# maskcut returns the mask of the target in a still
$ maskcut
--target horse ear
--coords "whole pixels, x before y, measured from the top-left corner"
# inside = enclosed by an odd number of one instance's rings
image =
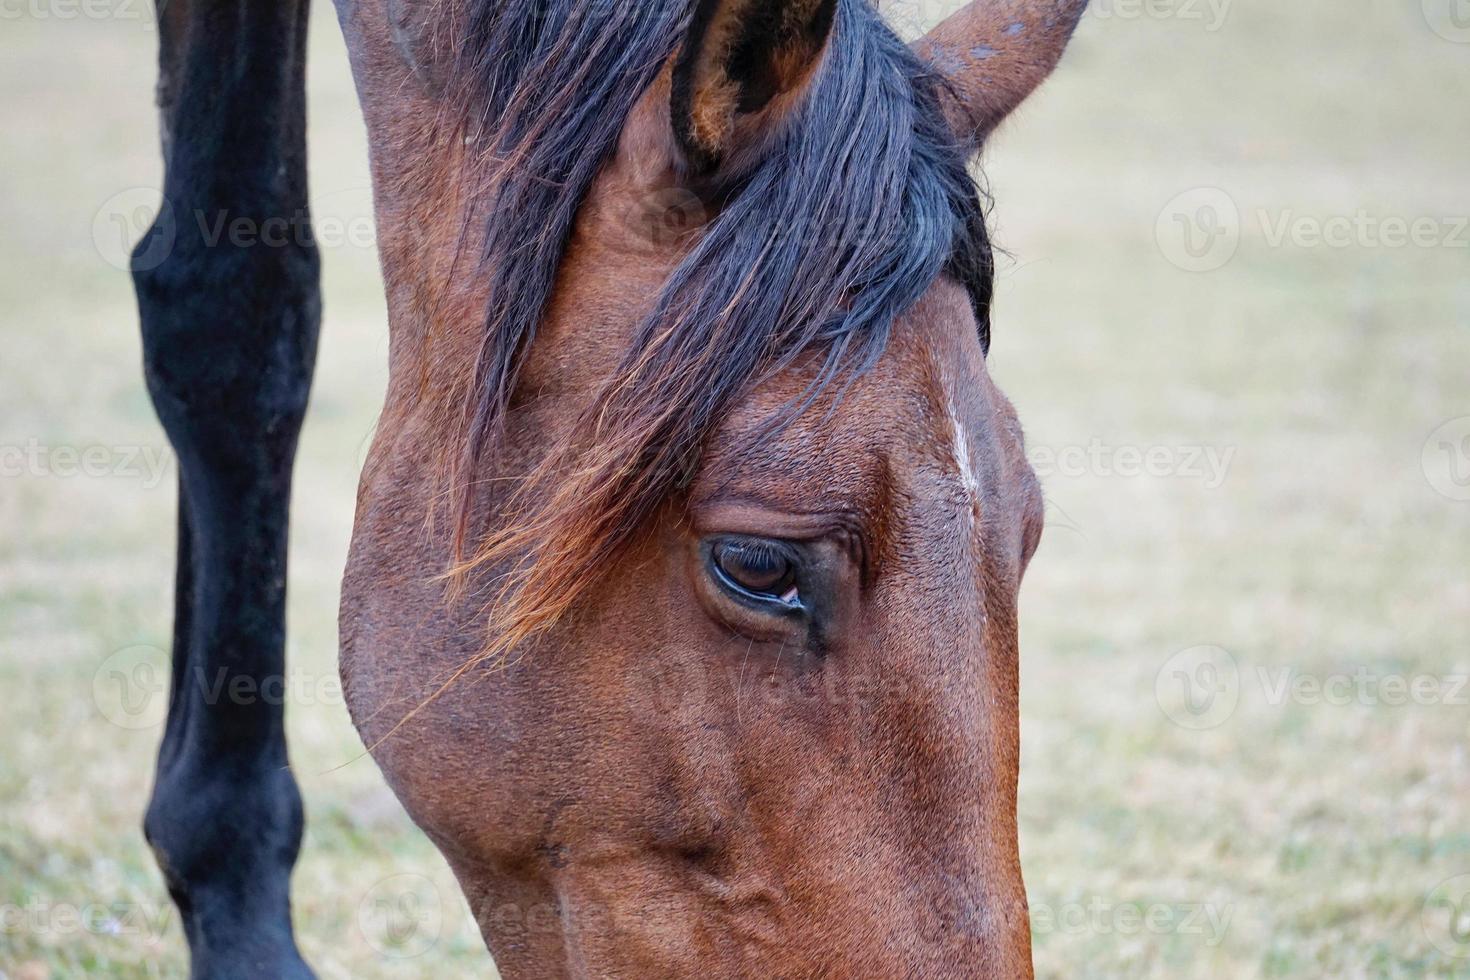
[[[780,96],[790,94],[804,85],[823,51],[833,23],[837,0],[699,0],[687,35],[672,71],[671,118],[674,132],[693,170],[711,170],[732,150],[740,118],[759,112]]]
[[[977,146],[1053,71],[1074,31],[1088,0],[973,0],[914,44],[915,52],[948,80],[945,112],[957,136]]]

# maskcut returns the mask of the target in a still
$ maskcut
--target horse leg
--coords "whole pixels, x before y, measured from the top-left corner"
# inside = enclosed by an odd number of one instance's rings
[[[165,163],[164,206],[134,255],[133,273],[140,309],[147,383],[155,408],[179,459],[180,491],[172,695],[144,830],[182,916],[196,978],[310,977],[292,936],[288,883],[303,831],[302,802],[288,763],[283,721],[284,627],[288,506],[293,461],[314,363],[320,311],[317,253],[307,230],[304,117],[305,0],[171,0],[160,7],[160,95]]]

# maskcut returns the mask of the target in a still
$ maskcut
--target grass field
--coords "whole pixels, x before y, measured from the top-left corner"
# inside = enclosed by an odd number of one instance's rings
[[[1470,595],[1470,21],[1460,0],[1343,4],[1319,0],[1098,0],[1055,80],[994,140],[986,161],[999,239],[1011,252],[999,286],[993,369],[1019,407],[1048,490],[1050,528],[1024,592],[1021,835],[1041,977],[1470,977]],[[170,612],[174,474],[141,384],[135,310],[118,258],[152,206],[160,176],[151,98],[156,37],[142,0],[28,0],[4,7],[0,43],[0,609],[0,977],[179,976],[186,964],[182,934],[138,830],[156,744]],[[311,89],[314,206],[324,233],[327,311],[318,382],[302,448],[292,545],[290,730],[310,821],[295,884],[297,930],[306,956],[326,978],[494,975],[445,864],[407,820],[363,753],[335,687],[335,604],[355,483],[385,381],[386,341],[361,125],[331,9],[316,10]],[[925,16],[924,3],[898,2],[900,16]]]

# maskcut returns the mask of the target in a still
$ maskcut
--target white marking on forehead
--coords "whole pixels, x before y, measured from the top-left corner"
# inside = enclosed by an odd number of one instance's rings
[[[970,460],[967,434],[956,410],[951,403],[949,411],[953,435],[953,453],[961,484],[967,496],[970,506],[968,510],[972,517],[980,499],[980,486]]]

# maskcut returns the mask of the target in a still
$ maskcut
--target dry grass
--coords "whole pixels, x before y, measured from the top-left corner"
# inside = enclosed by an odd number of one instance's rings
[[[1470,171],[1465,166],[1470,46],[1434,34],[1417,3],[1345,6],[1322,0],[1239,0],[1229,5],[1108,0],[1089,17],[1061,74],[994,143],[988,165],[1001,241],[1015,254],[1000,285],[994,370],[1018,404],[1036,449],[1065,460],[1046,479],[1053,523],[1024,595],[1022,846],[1036,926],[1037,967],[1043,977],[1470,977],[1470,942],[1453,942],[1436,884],[1470,872],[1470,709],[1453,678],[1470,672],[1470,504],[1436,493],[1421,457],[1440,423],[1470,415],[1470,234],[1435,247],[1272,243],[1282,217],[1450,218],[1470,214]],[[0,78],[4,79],[0,259],[5,355],[0,362],[0,447],[37,447],[42,462],[0,482],[0,674],[9,736],[0,760],[0,966],[9,977],[178,976],[184,965],[182,936],[137,830],[158,732],[112,724],[107,668],[161,661],[168,630],[173,484],[126,461],[132,447],[163,447],[140,383],[135,319],[126,278],[100,258],[91,233],[100,208],[119,191],[158,183],[151,95],[154,36],[141,6],[117,0],[110,18],[60,19],[55,0],[8,21],[0,35]],[[488,973],[491,968],[443,862],[401,814],[357,740],[335,691],[335,600],[357,469],[382,391],[386,344],[375,254],[349,242],[326,254],[328,313],[319,379],[303,448],[293,543],[293,673],[307,691],[292,704],[292,745],[311,820],[295,884],[299,934],[308,957],[327,978]],[[361,130],[335,24],[318,9],[312,70],[314,199],[321,220],[360,238],[371,214]],[[1178,242],[1155,231],[1168,201],[1199,186],[1224,188],[1243,216],[1238,252],[1219,270],[1191,274],[1170,263]],[[417,890],[425,919],[399,949],[384,942],[377,902]],[[1277,690],[1286,669],[1374,703],[1337,703]],[[1153,476],[1113,475],[1127,448],[1167,447]],[[1434,703],[1392,705],[1385,677],[1429,683]],[[89,476],[68,476],[64,447],[108,447]],[[1224,471],[1195,474],[1179,447],[1213,451]],[[1180,707],[1178,669],[1215,702]],[[1224,648],[1212,665],[1170,658],[1202,644]]]

